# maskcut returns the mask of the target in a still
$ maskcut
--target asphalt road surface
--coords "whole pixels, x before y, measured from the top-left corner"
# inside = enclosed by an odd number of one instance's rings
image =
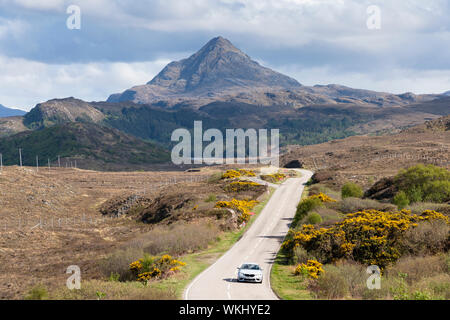
[[[189,300],[269,300],[278,299],[270,286],[270,270],[279,249],[283,241],[296,210],[297,205],[301,198],[305,183],[309,180],[313,173],[306,170],[298,170],[302,174],[301,178],[291,178],[278,187],[265,207],[256,220],[238,242],[217,261],[193,280],[184,291],[184,299]],[[263,268],[263,284],[237,282],[237,267],[246,262],[256,262]]]

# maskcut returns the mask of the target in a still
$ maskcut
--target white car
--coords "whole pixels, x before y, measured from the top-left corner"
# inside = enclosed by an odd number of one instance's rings
[[[245,282],[243,281],[262,283],[263,279],[263,275],[262,272],[263,270],[258,264],[254,263],[245,263],[240,266],[236,269],[238,269],[237,280],[240,282]]]

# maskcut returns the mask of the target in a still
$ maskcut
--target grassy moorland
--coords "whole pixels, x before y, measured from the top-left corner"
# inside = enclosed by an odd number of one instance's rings
[[[46,288],[38,286],[31,289],[26,298],[37,299],[179,299],[188,283],[215,261],[237,241],[254,221],[270,198],[274,190],[247,180],[247,176],[254,176],[255,172],[248,170],[229,170],[229,172],[212,174],[209,181],[188,190],[196,195],[195,199],[186,193],[186,187],[172,195],[166,194],[154,201],[143,200],[131,206],[126,214],[130,217],[153,224],[150,231],[136,236],[107,255],[98,260],[97,264],[101,272],[100,278],[92,279],[83,279],[81,290],[69,290],[63,286],[48,293]],[[102,212],[114,212],[123,200],[106,202]],[[157,217],[169,206],[174,208],[170,215],[158,221]],[[170,224],[164,223],[170,220]]]

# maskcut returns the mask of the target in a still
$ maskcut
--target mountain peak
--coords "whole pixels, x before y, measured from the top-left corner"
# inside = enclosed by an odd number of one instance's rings
[[[199,51],[210,51],[217,50],[230,51],[242,53],[242,52],[233,45],[229,40],[222,37],[223,36],[219,36],[212,39],[204,45],[204,47]]]
[[[140,103],[150,103],[175,96],[179,99],[206,96],[219,96],[231,92],[243,92],[257,88],[272,88],[289,89],[302,87],[296,80],[262,66],[236,47],[228,40],[219,36],[210,40],[198,51],[186,59],[169,63],[161,72],[145,85],[135,87],[122,93],[110,96],[108,102],[132,101]]]

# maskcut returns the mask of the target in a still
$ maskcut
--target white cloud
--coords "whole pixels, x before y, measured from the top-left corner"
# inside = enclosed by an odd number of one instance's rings
[[[54,98],[62,98],[72,96],[89,101],[96,101],[105,100],[111,93],[120,92],[132,86],[145,83],[153,78],[169,61],[161,60],[137,63],[99,63],[56,65],[47,64],[21,59],[9,58],[0,56],[0,90],[1,104],[10,107],[17,107],[28,111],[38,103]]]
[[[16,19],[4,19],[0,17],[0,39],[7,36],[11,36],[16,39],[18,38],[26,32],[29,26],[25,21]]]

